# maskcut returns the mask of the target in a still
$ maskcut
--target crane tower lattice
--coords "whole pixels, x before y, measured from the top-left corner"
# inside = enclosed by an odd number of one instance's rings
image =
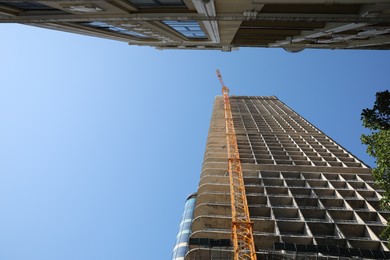
[[[217,69],[217,75],[221,83],[224,102],[224,109],[226,129],[226,135],[228,158],[228,169],[230,184],[230,192],[232,216],[232,238],[234,249],[234,260],[257,260],[256,255],[253,234],[253,224],[250,220],[250,216],[246,196],[242,170],[242,166],[239,154],[235,130],[233,120],[229,97],[229,88],[225,86],[220,71]]]

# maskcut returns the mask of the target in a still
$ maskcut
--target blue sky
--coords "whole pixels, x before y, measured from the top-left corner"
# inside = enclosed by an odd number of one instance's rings
[[[364,131],[360,121],[360,111],[373,105],[376,92],[389,88],[390,51],[350,51],[308,50],[295,54],[288,53],[280,49],[242,49],[229,53],[214,51],[161,51],[148,47],[129,46],[125,43],[13,24],[1,24],[0,29],[2,39],[0,43],[0,121],[0,259],[10,260],[169,259],[180,220],[186,196],[195,191],[197,187],[214,97],[220,94],[220,85],[214,71],[219,68],[233,95],[274,95],[372,167],[373,159],[367,156],[359,138]]]

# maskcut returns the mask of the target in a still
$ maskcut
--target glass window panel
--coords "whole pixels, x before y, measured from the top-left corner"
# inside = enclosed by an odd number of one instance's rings
[[[0,4],[25,10],[57,10],[49,6],[43,4],[30,2],[18,1],[12,1],[14,2],[9,2],[5,3],[1,2]]]
[[[178,31],[186,31],[187,29],[187,27],[177,26],[176,25],[174,29]]]
[[[131,35],[132,36],[144,38],[149,36],[144,35],[144,34],[129,30],[125,28],[119,27],[105,23],[106,22],[93,21],[95,22],[81,23],[81,24],[98,28],[105,30],[108,30],[116,32],[123,34]]]
[[[158,0],[158,1],[156,0],[156,1],[161,3],[163,5],[184,5],[184,4],[182,0]]]
[[[177,6],[185,6],[184,2],[181,0],[130,0],[128,1],[138,6]]]
[[[108,27],[110,26],[106,23],[97,21],[92,21],[94,22],[85,23],[95,27]]]
[[[194,20],[188,21],[174,21],[170,20],[172,21],[163,21],[163,23],[169,26],[173,29],[180,33],[188,38],[206,38],[206,36],[202,29],[200,27],[197,21],[192,21]]]
[[[143,5],[156,5],[156,2],[153,0],[130,0],[130,2],[132,2],[134,4],[142,6]]]

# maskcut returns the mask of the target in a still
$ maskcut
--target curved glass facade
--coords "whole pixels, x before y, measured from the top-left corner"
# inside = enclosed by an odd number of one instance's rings
[[[191,233],[191,225],[193,218],[193,213],[196,201],[196,194],[191,194],[187,199],[185,205],[184,210],[180,224],[178,233],[176,238],[176,242],[173,251],[172,256],[172,260],[184,260],[184,258],[189,249],[188,243],[189,237]]]

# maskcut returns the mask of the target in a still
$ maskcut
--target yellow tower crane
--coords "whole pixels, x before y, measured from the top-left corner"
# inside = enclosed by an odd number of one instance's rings
[[[222,86],[222,92],[224,100],[224,109],[226,129],[226,135],[228,159],[228,170],[230,182],[230,192],[232,216],[232,239],[234,247],[234,260],[257,260],[255,249],[253,234],[253,224],[250,220],[250,217],[243,178],[242,167],[238,149],[232,114],[229,97],[229,88],[225,86],[220,71],[217,69],[217,74]]]

